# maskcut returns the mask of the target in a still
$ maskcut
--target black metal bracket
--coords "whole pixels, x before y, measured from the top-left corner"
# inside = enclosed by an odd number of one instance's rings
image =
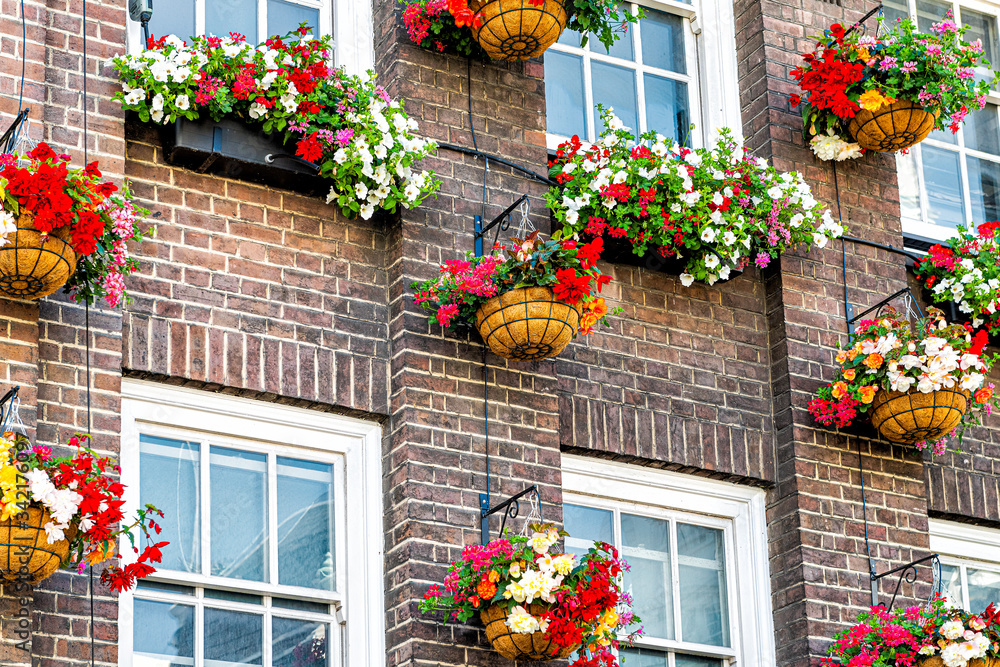
[[[11,153],[16,143],[20,133],[21,126],[28,117],[31,108],[26,107],[20,112],[7,130],[0,137],[0,152],[7,153]]]
[[[499,227],[494,235],[494,244],[496,243],[500,232],[509,229],[511,221],[511,215],[515,209],[528,199],[528,195],[526,194],[520,197],[499,215],[484,227],[482,215],[476,215],[474,218],[474,241],[475,257],[482,257],[484,254],[484,248],[483,239],[486,233],[499,225]]]
[[[498,156],[481,151],[447,143],[438,143],[439,148],[445,149],[480,158],[506,166],[514,170],[535,181],[551,186],[559,185],[557,182],[534,171],[516,163]]]
[[[933,567],[941,568],[938,554],[933,554],[890,570],[881,574],[875,574],[873,565],[871,572],[871,586],[872,606],[877,606],[879,602],[879,580],[894,574],[899,574],[891,599],[886,609],[891,610],[903,581],[911,584],[915,582],[917,573],[916,566],[929,561]]]
[[[879,311],[893,300],[905,294],[909,294],[918,313],[922,318],[924,314],[917,301],[914,297],[910,288],[907,287],[900,290],[867,309],[858,315],[852,317],[853,311],[853,305],[848,302],[846,312],[848,319],[848,334],[853,337],[856,322],[868,314],[874,311]]]
[[[312,169],[317,173],[321,170],[320,166],[313,162],[304,159],[295,155],[287,154],[272,154],[265,155],[264,161],[268,164],[273,164],[276,159],[287,159]]]
[[[503,510],[499,535],[503,536],[507,520],[518,516],[520,508],[519,503],[520,499],[529,494],[533,493],[538,503],[540,517],[541,515],[541,497],[536,485],[532,485],[523,491],[500,503],[493,507],[489,507],[489,495],[484,493],[480,495],[481,523],[481,544],[486,545],[489,541],[489,517]]]
[[[880,2],[877,6],[868,12],[860,19],[851,26],[845,33],[845,37],[855,31],[856,29],[861,28],[863,33],[865,29],[863,24],[869,19],[876,14],[882,15],[883,8],[883,4]]]

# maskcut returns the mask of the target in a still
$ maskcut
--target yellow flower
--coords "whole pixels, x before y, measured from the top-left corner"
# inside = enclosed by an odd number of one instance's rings
[[[870,53],[866,47],[855,47],[858,55],[861,60],[866,61],[870,60]]]
[[[861,107],[872,112],[876,111],[885,105],[891,103],[892,100],[882,95],[878,90],[872,89],[864,93],[859,97],[858,102]]]

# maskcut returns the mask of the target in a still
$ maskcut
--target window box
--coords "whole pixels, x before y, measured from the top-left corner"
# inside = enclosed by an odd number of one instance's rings
[[[266,135],[261,131],[235,119],[224,119],[218,122],[207,119],[193,121],[179,119],[173,124],[165,127],[162,131],[165,157],[171,163],[198,172],[239,179],[294,191],[309,195],[324,195],[330,190],[330,181],[317,176],[317,167],[294,156],[291,149],[282,144],[280,137]]]

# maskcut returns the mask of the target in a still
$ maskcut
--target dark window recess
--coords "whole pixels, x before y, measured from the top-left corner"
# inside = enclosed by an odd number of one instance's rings
[[[207,119],[196,121],[179,119],[171,126],[164,127],[164,152],[169,162],[198,172],[248,181],[307,194],[326,196],[330,187],[330,180],[318,177],[318,167],[295,156],[293,144],[283,145],[280,136],[269,136],[237,120],[227,119],[217,122]]]

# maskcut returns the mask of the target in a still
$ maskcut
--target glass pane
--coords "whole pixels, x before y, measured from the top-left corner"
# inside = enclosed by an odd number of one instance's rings
[[[156,3],[149,24],[150,36],[158,38],[169,34],[173,34],[188,42],[195,33],[195,0],[187,0],[173,3],[168,9],[166,4]]]
[[[612,521],[613,523],[613,511],[570,504],[563,504],[563,517],[564,527],[571,537],[577,540],[584,540],[590,542],[601,542],[614,543]]]
[[[690,115],[687,84],[645,73],[644,77],[647,129],[656,131],[684,145],[689,145],[690,125]]]
[[[305,601],[287,598],[271,598],[272,607],[278,607],[286,609],[298,610],[321,614],[330,614],[330,604]]]
[[[730,646],[724,552],[723,531],[699,526],[677,523],[677,544],[680,593],[680,607],[683,641],[719,646]]]
[[[547,124],[548,132],[569,137],[576,134],[587,140],[583,67],[582,57],[565,54],[554,50],[548,50],[545,55],[545,85]]]
[[[634,612],[642,619],[647,636],[666,639],[674,639],[673,596],[669,541],[669,521],[626,514],[621,514],[622,542],[622,555],[630,565],[630,570],[623,575],[624,589],[632,595]]]
[[[972,157],[967,157],[970,192],[970,198],[973,221],[977,224],[987,221],[992,221],[1000,219],[1000,174],[1000,164],[993,162]]]
[[[266,455],[212,446],[211,454],[211,575],[259,581],[267,580],[266,523]]]
[[[249,43],[257,45],[257,0],[205,0],[205,34],[225,37],[232,32],[244,35]]]
[[[564,30],[557,41],[557,43],[577,47],[581,47],[582,36],[579,32],[568,30]],[[551,52],[546,52],[546,57],[547,55]],[[546,79],[548,78],[546,69]],[[546,67],[547,69],[547,61],[546,59]]]
[[[269,35],[283,36],[299,28],[300,24],[304,21],[311,29],[314,36],[318,35],[319,21],[319,9],[298,5],[280,0],[268,0],[267,7],[267,31]]]
[[[326,625],[320,623],[274,617],[272,621],[272,664],[276,667],[324,667],[327,663],[327,640]]]
[[[969,600],[969,612],[980,614],[991,603],[1000,605],[1000,573],[996,572],[967,568],[967,580],[969,588],[968,594]]]
[[[263,616],[257,614],[229,611],[210,608],[204,608],[204,641],[205,667],[230,667],[234,665],[262,665]]]
[[[206,589],[203,596],[208,599],[213,599],[231,601],[246,604],[263,605],[263,596],[251,594],[220,590]]]
[[[335,590],[334,512],[333,501],[334,492],[333,466],[279,457],[277,461],[278,561],[279,584]]]
[[[941,591],[950,606],[962,607],[963,601],[960,568],[956,566],[946,565],[941,564]]]
[[[883,3],[883,12],[885,19],[885,24],[888,26],[893,22],[908,16],[908,6],[906,0],[888,0]]]
[[[687,62],[685,44],[685,31],[684,20],[678,16],[646,8],[647,17],[640,22],[642,42],[642,54],[643,64],[683,74],[687,73]]]
[[[995,67],[1000,63],[998,57],[998,41],[997,20],[996,16],[983,13],[961,7],[961,22],[969,27],[964,36],[964,41],[971,42],[978,39],[982,40],[985,56]]]
[[[921,155],[925,187],[927,191],[928,211],[928,221],[934,224],[953,227],[966,221],[960,169],[958,153],[925,144],[921,148]]]
[[[919,31],[925,33],[930,32],[930,26],[934,23],[940,21],[952,7],[952,3],[947,3],[934,0],[917,0],[918,27]]]
[[[897,154],[897,163],[899,194],[900,198],[901,216],[905,219],[921,221],[923,217],[921,209],[917,165],[919,164],[918,155],[919,148],[912,149],[908,154]]]
[[[633,29],[632,24],[626,24],[626,28],[624,32],[616,28],[619,38],[614,42],[610,48],[605,48],[603,44],[592,35],[589,44],[590,50],[597,53],[606,53],[614,57],[630,61],[634,61],[635,58],[633,46]],[[631,8],[628,6],[619,6],[619,11],[623,13],[629,12]]]
[[[134,620],[133,627],[133,659],[132,664],[136,667],[172,667],[189,666],[194,664],[194,606],[135,599],[133,605]]]
[[[158,568],[188,572],[201,572],[200,549],[200,477],[199,472],[200,444],[140,434],[140,505],[152,504],[164,513],[164,517],[157,520],[163,529],[158,539],[169,542],[169,546],[163,549],[162,560]]]
[[[987,104],[983,110],[970,113],[967,117],[963,127],[963,137],[968,148],[1000,156],[1000,122],[998,122],[998,105]]]
[[[721,667],[722,660],[707,657],[677,654],[675,656],[675,667]]]
[[[625,648],[620,650],[620,654],[622,667],[668,667],[668,653],[646,649]]]
[[[597,111],[597,105],[602,103],[605,108],[612,107],[625,126],[631,129],[634,133],[638,135],[637,96],[634,70],[598,62],[592,60],[591,64],[594,107],[594,114],[598,136],[604,128],[603,123]]]

